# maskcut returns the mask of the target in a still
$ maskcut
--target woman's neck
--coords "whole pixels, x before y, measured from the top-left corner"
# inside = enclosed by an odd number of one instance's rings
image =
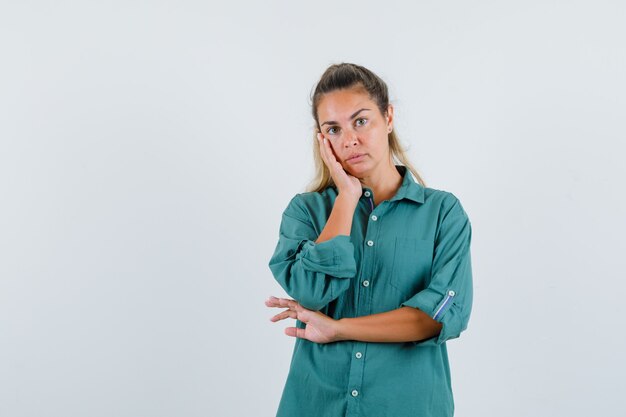
[[[392,198],[400,187],[403,181],[402,177],[393,163],[390,163],[371,175],[360,179],[362,186],[371,189],[374,195],[374,204],[377,206],[380,202]]]

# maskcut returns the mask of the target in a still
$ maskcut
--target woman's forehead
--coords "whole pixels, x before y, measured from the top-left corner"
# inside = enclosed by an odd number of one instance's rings
[[[367,92],[355,90],[347,90],[338,90],[325,94],[320,101],[318,105],[318,115],[322,123],[322,118],[344,119],[348,120],[357,111],[363,109],[375,110],[376,104],[369,96]]]

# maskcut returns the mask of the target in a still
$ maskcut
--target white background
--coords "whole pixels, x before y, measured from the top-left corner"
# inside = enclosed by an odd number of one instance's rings
[[[449,344],[457,416],[618,416],[623,414],[625,250],[626,212],[624,152],[626,104],[626,5],[620,1],[401,1],[232,2],[182,1],[56,2],[4,0],[0,10],[0,417],[273,416],[285,381],[294,341],[282,332],[293,320],[273,324],[268,319],[278,311],[264,306],[267,295],[285,296],[266,266],[277,242],[280,216],[290,198],[312,179],[310,92],[327,65],[344,61],[365,65],[388,82],[396,109],[396,129],[428,186],[453,192],[462,202],[473,225],[472,257],[475,286],[474,310],[468,330]]]

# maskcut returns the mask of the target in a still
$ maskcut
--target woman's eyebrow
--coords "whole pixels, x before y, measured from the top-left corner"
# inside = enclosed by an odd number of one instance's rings
[[[367,108],[362,108],[350,116],[349,120],[354,119],[360,112],[365,111],[372,110]],[[327,121],[323,123],[319,126],[322,126],[326,124],[339,124],[335,121]]]

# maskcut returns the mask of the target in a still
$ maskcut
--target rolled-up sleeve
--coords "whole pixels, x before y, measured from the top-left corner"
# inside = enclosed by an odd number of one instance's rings
[[[445,210],[439,228],[435,243],[431,280],[427,288],[417,293],[400,305],[421,309],[443,325],[441,332],[432,338],[413,343],[421,346],[437,346],[451,339],[456,338],[467,328],[471,312],[473,296],[472,273],[470,249],[472,232],[471,223],[459,200],[451,194],[451,208]]]
[[[354,247],[348,235],[339,235],[320,243],[314,243],[318,236],[305,209],[299,199],[297,194],[290,202],[283,213],[279,233],[279,239],[273,255],[270,260],[269,267],[274,277],[288,295],[310,310],[319,310],[325,306],[349,288],[351,279],[356,275],[356,265]]]

